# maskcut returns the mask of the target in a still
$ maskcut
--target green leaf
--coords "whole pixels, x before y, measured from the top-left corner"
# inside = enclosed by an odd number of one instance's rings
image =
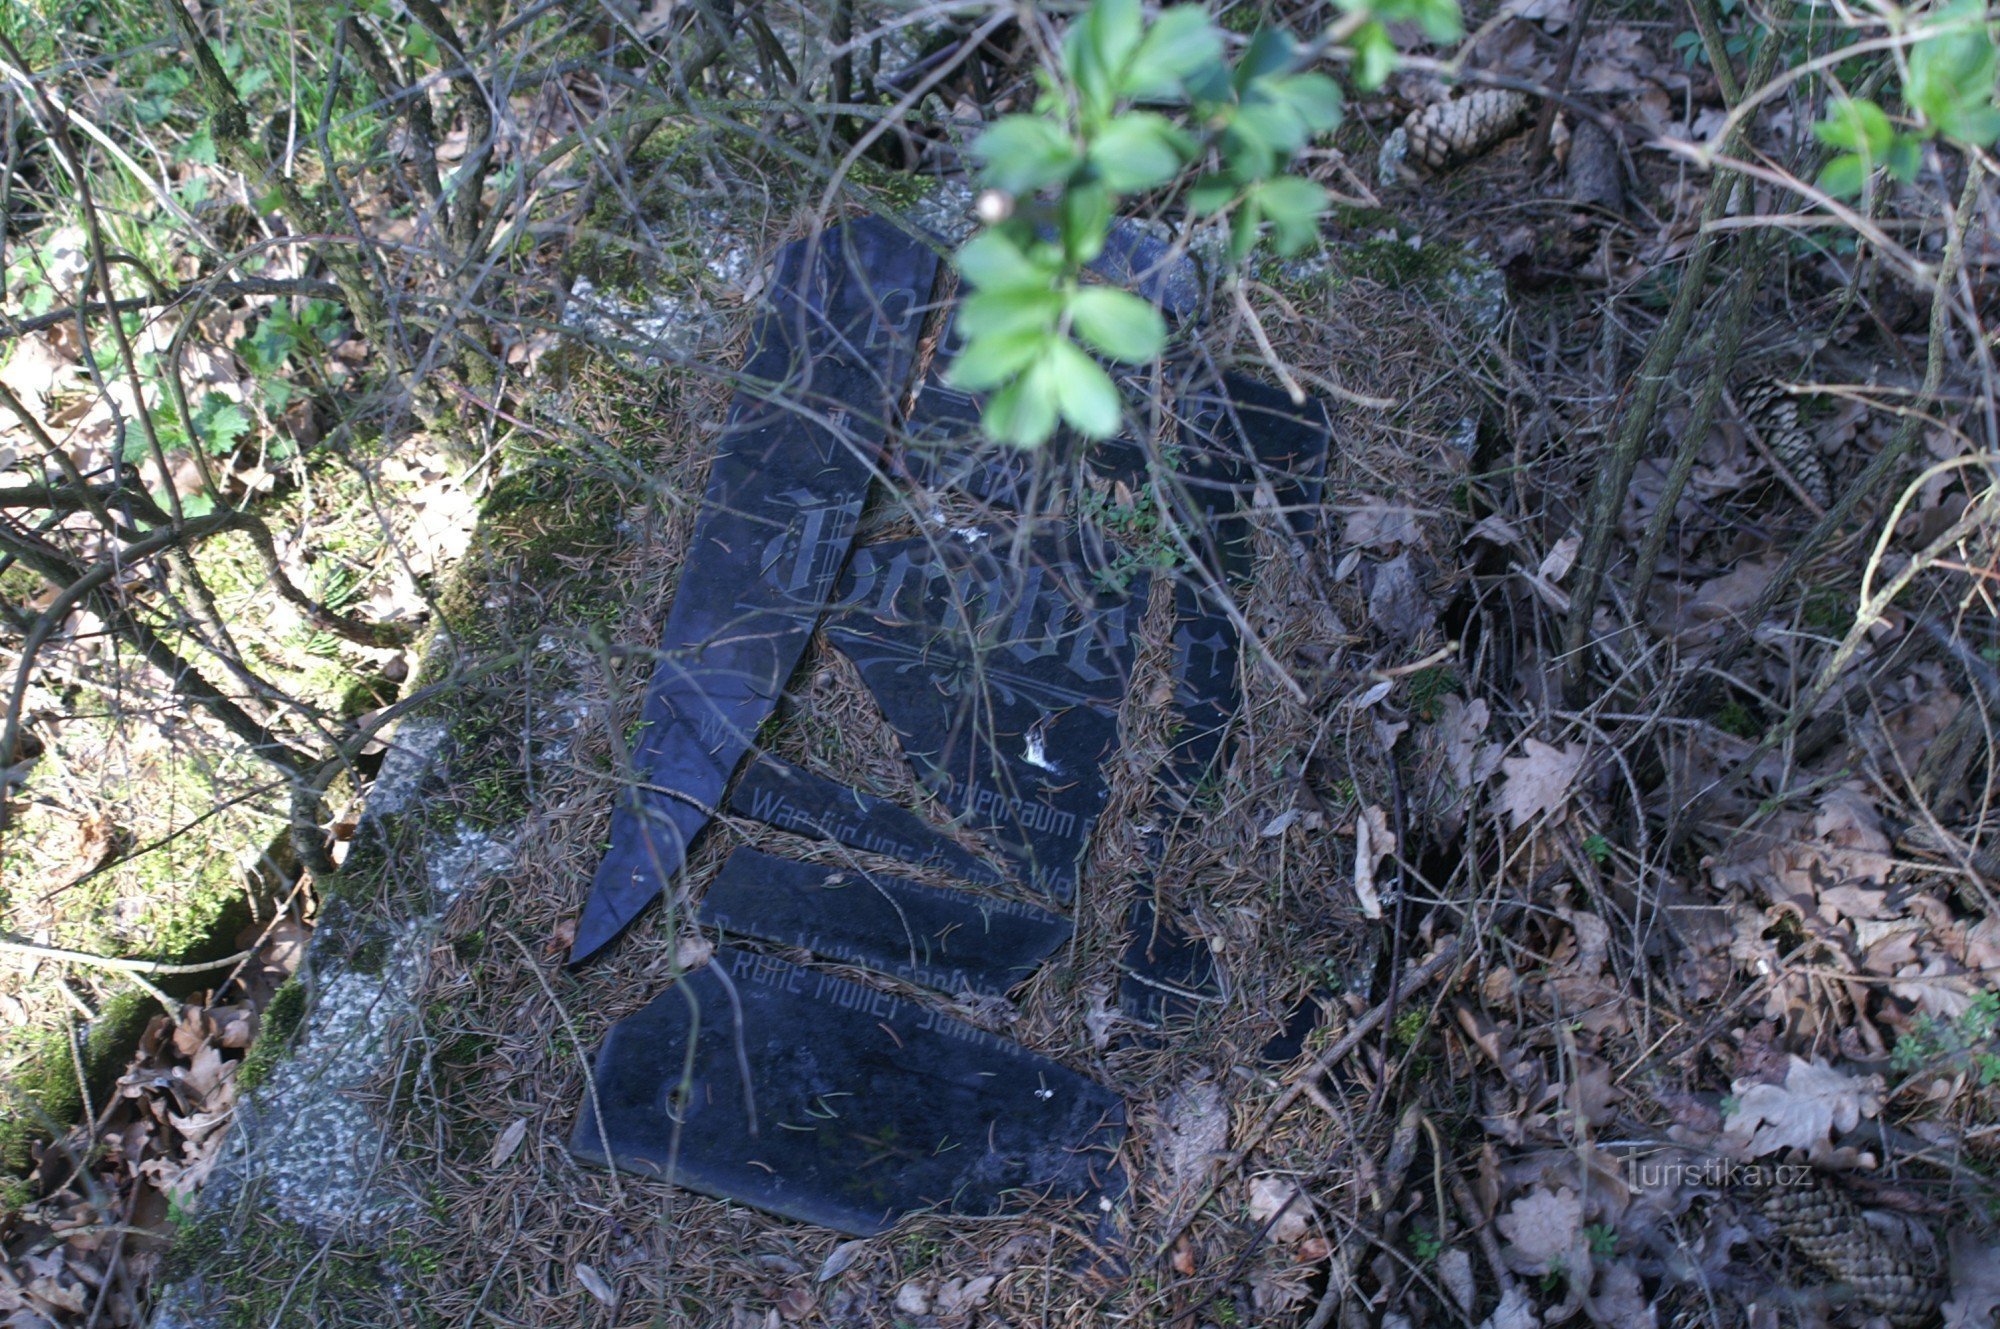
[[[1126,291],[1106,286],[1089,286],[1075,291],[1069,299],[1068,310],[1074,330],[1085,342],[1109,358],[1124,363],[1145,363],[1157,357],[1165,345],[1166,331],[1163,316],[1151,303]]]
[[[250,431],[251,419],[240,405],[220,393],[210,392],[205,397],[199,409],[194,413],[193,423],[210,455],[223,455],[233,450],[238,440]]]
[[[1252,180],[1275,173],[1281,163],[1303,146],[1306,138],[1304,126],[1289,108],[1280,104],[1260,100],[1240,104],[1230,117],[1224,136],[1225,156],[1238,174]]]
[[[1886,160],[1889,171],[1898,179],[1906,183],[1914,180],[1921,165],[1921,142],[1915,136],[1905,133],[1899,133],[1890,147]]]
[[[1037,262],[1022,250],[1011,237],[998,229],[989,229],[962,246],[955,256],[956,266],[965,279],[978,289],[992,291],[1033,287],[1047,289],[1054,274],[1052,269]]]
[[[972,146],[973,155],[984,167],[982,178],[990,186],[1012,194],[1026,194],[1064,180],[1079,162],[1077,144],[1063,128],[1038,116],[1019,114],[1003,117],[981,133]]]
[[[985,335],[967,340],[953,361],[947,375],[950,386],[966,392],[987,391],[1018,378],[1033,362],[1044,357],[1055,336],[1053,329],[1046,327],[1032,327]]]
[[[1318,221],[1326,210],[1329,194],[1322,186],[1297,176],[1282,176],[1262,183],[1256,188],[1255,195],[1259,211],[1272,223],[1276,233],[1276,246],[1281,254],[1289,256],[1306,248],[1319,238]]]
[[[1258,88],[1263,94],[1288,107],[1310,134],[1327,132],[1337,127],[1341,119],[1342,99],[1338,85],[1330,77],[1315,73],[1299,73],[1282,77],[1263,80]]]
[[[1241,208],[1232,219],[1229,249],[1232,264],[1241,264],[1255,246],[1260,234],[1262,217],[1258,199],[1254,193],[1245,197]]]
[[[1219,65],[1222,57],[1222,38],[1201,6],[1183,5],[1165,10],[1149,27],[1124,72],[1119,89],[1124,97],[1140,101],[1169,100],[1185,94],[1189,81],[1205,69]]]
[[[1364,91],[1378,91],[1399,64],[1399,53],[1385,27],[1378,21],[1370,21],[1357,30],[1350,40],[1354,53],[1354,75],[1356,84]]]
[[[1195,149],[1191,139],[1164,117],[1154,112],[1130,111],[1113,119],[1090,146],[1089,159],[1101,182],[1108,188],[1122,193],[1154,188],[1172,180]]]
[[[963,301],[957,316],[957,324],[961,334],[969,339],[1050,327],[1059,316],[1063,306],[1062,295],[1052,288],[1004,287],[996,289],[979,289]]]
[[[1830,146],[1876,158],[1885,156],[1896,133],[1888,115],[1871,100],[1840,97],[1829,102],[1827,117],[1812,126],[1816,136]]]
[[[2000,137],[2000,111],[1994,107],[1996,52],[1990,29],[1985,21],[1983,0],[1958,0],[1933,18],[1941,31],[1918,42],[1910,51],[1905,96],[1931,126],[1954,140],[1986,147]]]
[[[1869,172],[1868,165],[1860,155],[1852,153],[1843,153],[1830,159],[1823,168],[1818,179],[1819,189],[1836,198],[1849,198],[1862,194]]]
[[[1290,71],[1296,58],[1296,45],[1289,36],[1280,29],[1266,27],[1256,32],[1238,62],[1234,76],[1235,84],[1239,92],[1245,91],[1257,80]]]
[[[1231,178],[1217,174],[1208,174],[1197,179],[1187,192],[1187,201],[1190,211],[1197,216],[1206,216],[1220,211],[1229,206],[1236,198],[1239,192],[1239,185]]]
[[[1125,67],[1142,41],[1142,17],[1138,0],[1095,0],[1088,11],[1071,23],[1063,41],[1064,65],[1076,89],[1088,124],[1094,123],[1110,113],[1122,89]]]
[[[1101,253],[1111,223],[1112,203],[1110,191],[1100,184],[1075,185],[1065,193],[1060,203],[1060,232],[1066,254],[1076,263],[1089,263]]]
[[[1052,357],[1044,354],[1032,363],[1021,377],[994,394],[989,400],[982,418],[987,432],[997,440],[1026,448],[1038,447],[1053,433],[1057,418],[1057,399]]]
[[[203,127],[190,136],[175,152],[176,160],[211,166],[216,165],[218,160],[217,149],[212,133],[207,127]]]
[[[1063,339],[1053,344],[1049,361],[1058,406],[1063,417],[1087,437],[1099,440],[1117,432],[1122,419],[1122,403],[1115,385],[1107,372],[1071,341]]]
[[[1458,0],[1340,0],[1341,7],[1351,12],[1367,12],[1380,23],[1415,22],[1432,42],[1441,43],[1454,41],[1463,35],[1463,24]],[[1730,12],[1729,6],[1725,4],[1724,13]]]

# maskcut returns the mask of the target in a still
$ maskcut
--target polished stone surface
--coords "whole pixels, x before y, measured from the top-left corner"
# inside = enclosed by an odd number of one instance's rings
[[[730,855],[699,905],[698,923],[731,936],[751,937],[797,947],[823,958],[873,970],[946,993],[1005,996],[1071,937],[1071,923],[1055,914],[1018,901],[925,885],[892,875],[810,864],[741,848]]]
[[[852,544],[855,525],[913,359],[922,306],[933,284],[937,262],[929,248],[879,219],[862,219],[785,247],[711,470],[707,490],[665,628],[630,761],[635,778],[614,809],[609,851],[597,871],[569,958],[575,964],[600,949],[667,887],[723,797],[725,786],[795,666]]]
[[[1013,540],[1002,531],[981,531],[888,542],[858,549],[837,593],[838,610],[827,619],[827,636],[857,667],[927,789],[968,826],[988,833],[996,846],[1018,865],[1024,884],[1066,903],[1074,894],[1079,862],[1109,792],[1102,766],[1118,745],[1118,710],[1127,687],[1148,587],[1142,573],[1120,591],[1100,590],[1086,551],[1054,532]]]
[[[730,811],[793,833],[830,841],[912,865],[941,869],[975,885],[998,886],[1007,880],[1003,873],[912,812],[883,799],[764,755],[751,762],[730,792]]]
[[[1068,1202],[1123,1190],[1114,1159],[1125,1133],[1119,1097],[1061,1065],[972,1026],[853,982],[725,946],[713,960],[613,1027],[596,1063],[596,1106],[585,1103],[570,1147],[580,1158],[665,1177],[690,1189],[857,1236],[878,1234],[907,1214],[927,1210],[979,1217],[1017,1208],[1039,1197]]]

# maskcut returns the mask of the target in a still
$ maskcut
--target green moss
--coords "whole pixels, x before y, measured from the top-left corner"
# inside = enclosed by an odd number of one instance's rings
[[[148,995],[136,991],[112,997],[86,1031],[80,1049],[73,1049],[67,1034],[46,1030],[16,1042],[15,1069],[0,1105],[0,1168],[18,1175],[31,1165],[34,1144],[52,1138],[78,1118],[84,1104],[78,1083],[78,1060],[93,1103],[102,1103],[133,1055],[149,1020],[160,1009]]]
[[[1732,698],[1723,703],[1715,713],[1713,720],[1714,725],[1725,732],[1746,739],[1755,739],[1762,733],[1762,726],[1758,719],[1742,702]]]
[[[168,1259],[169,1277],[183,1282],[199,1278],[218,1292],[227,1329],[259,1329],[282,1320],[288,1310],[323,1326],[376,1326],[387,1323],[437,1325],[437,1316],[402,1299],[408,1273],[437,1265],[436,1257],[423,1255],[427,1248],[401,1237],[383,1251],[342,1249],[300,1226],[247,1206],[243,1223],[232,1228],[220,1213],[179,1225],[174,1233]]]
[[[1356,276],[1394,289],[1440,281],[1454,273],[1465,271],[1469,265],[1464,252],[1449,244],[1431,243],[1415,246],[1398,239],[1374,238],[1338,250],[1340,266]]]
[[[1844,634],[1853,623],[1854,613],[1854,600],[1838,591],[1824,590],[1813,592],[1805,601],[1802,612],[1803,619],[1806,625],[1818,631],[1830,634]]]
[[[904,171],[894,170],[878,162],[864,158],[856,162],[849,178],[874,192],[883,206],[896,211],[908,211],[929,196],[932,186],[926,178]]]
[[[290,979],[274,994],[262,1013],[257,1036],[247,1053],[235,1081],[240,1089],[247,1092],[265,1081],[278,1062],[288,1054],[292,1040],[303,1020],[308,1005],[305,985],[297,978]]]

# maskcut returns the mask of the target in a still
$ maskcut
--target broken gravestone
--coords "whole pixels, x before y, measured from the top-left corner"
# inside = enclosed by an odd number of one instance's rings
[[[1107,787],[1149,586],[1140,562],[1086,522],[1011,520],[1076,466],[1164,493],[1195,560],[1175,589],[1174,695],[1183,723],[1160,771],[1156,810],[1180,816],[1218,763],[1239,700],[1239,636],[1228,598],[1250,569],[1249,504],[1264,501],[1309,522],[1327,442],[1324,413],[1233,375],[1183,390],[1173,463],[1128,440],[1052,451],[1033,461],[977,444],[978,402],[947,385],[948,336],[904,428],[903,474],[984,503],[991,523],[849,550],[907,376],[935,259],[890,226],[862,220],[786,248],[722,442],[642,715],[635,786],[618,810],[571,958],[600,949],[681,870],[689,843],[720,806],[797,833],[957,877],[963,890],[739,849],[698,903],[698,922],[724,936],[713,960],[616,1025],[604,1043],[571,1147],[581,1157],[659,1174],[694,1189],[854,1234],[876,1233],[910,1212],[990,1215],[1042,1199],[1117,1198],[1124,1114],[1117,1096],[1063,1066],[919,1001],[752,949],[761,942],[954,995],[1003,996],[1067,941],[1072,925],[1054,911],[991,892],[1009,881],[1059,905],[1070,902]],[[934,804],[996,856],[990,861],[913,811],[763,756],[730,782],[816,626],[854,663]],[[1132,1019],[1157,1025],[1219,995],[1210,949],[1160,912],[1150,882],[1165,839],[1155,836],[1134,892],[1121,1003]],[[1157,244],[1121,259],[1140,282],[1171,269],[1173,255]],[[1193,300],[1186,282],[1156,293],[1175,313]]]

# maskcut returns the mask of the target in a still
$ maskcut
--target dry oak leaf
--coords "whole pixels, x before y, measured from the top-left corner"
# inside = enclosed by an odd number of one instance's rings
[[[1545,1273],[1567,1257],[1581,1239],[1583,1209],[1580,1197],[1566,1186],[1554,1192],[1539,1186],[1514,1201],[1508,1212],[1496,1218],[1496,1227],[1509,1242],[1504,1254],[1508,1263],[1523,1273]]]
[[[1417,519],[1417,509],[1392,505],[1384,499],[1370,498],[1344,516],[1343,535],[1346,542],[1354,547],[1385,550],[1401,545],[1414,545],[1420,542],[1421,534]]]
[[[1311,1200],[1293,1183],[1280,1177],[1266,1175],[1253,1179],[1250,1190],[1249,1207],[1251,1218],[1259,1224],[1270,1223],[1268,1238],[1274,1243],[1282,1245],[1294,1243],[1303,1238],[1310,1229],[1314,1208]]]
[[[1996,1312],[2000,1312],[2000,1244],[1986,1245],[1967,1231],[1955,1231],[1950,1235],[1952,1295],[1941,1307],[1945,1329],[1994,1329]]]
[[[1604,1269],[1599,1275],[1597,1294],[1585,1301],[1585,1308],[1592,1323],[1611,1329],[1657,1329],[1657,1308],[1645,1294],[1639,1274],[1628,1265],[1620,1263]]]
[[[1518,1284],[1504,1289],[1500,1303],[1489,1317],[1481,1323],[1479,1329],[1538,1329],[1540,1320],[1532,1299]]]
[[[1525,742],[1525,756],[1503,758],[1500,764],[1505,778],[1499,794],[1499,807],[1508,815],[1511,825],[1517,828],[1544,813],[1559,810],[1587,755],[1587,748],[1579,744],[1568,744],[1560,748],[1529,737]]]
[[[1375,867],[1382,858],[1395,856],[1399,848],[1398,836],[1390,829],[1384,809],[1370,803],[1356,820],[1355,893],[1363,914],[1370,919],[1382,918],[1382,903],[1375,882]]]
[[[1863,1116],[1872,1117],[1882,1109],[1884,1083],[1880,1076],[1852,1077],[1816,1057],[1811,1062],[1792,1054],[1783,1085],[1738,1080],[1732,1087],[1737,1099],[1736,1111],[1725,1122],[1723,1135],[1748,1157],[1758,1157],[1790,1148],[1813,1150],[1825,1145],[1832,1130],[1852,1130]]]

